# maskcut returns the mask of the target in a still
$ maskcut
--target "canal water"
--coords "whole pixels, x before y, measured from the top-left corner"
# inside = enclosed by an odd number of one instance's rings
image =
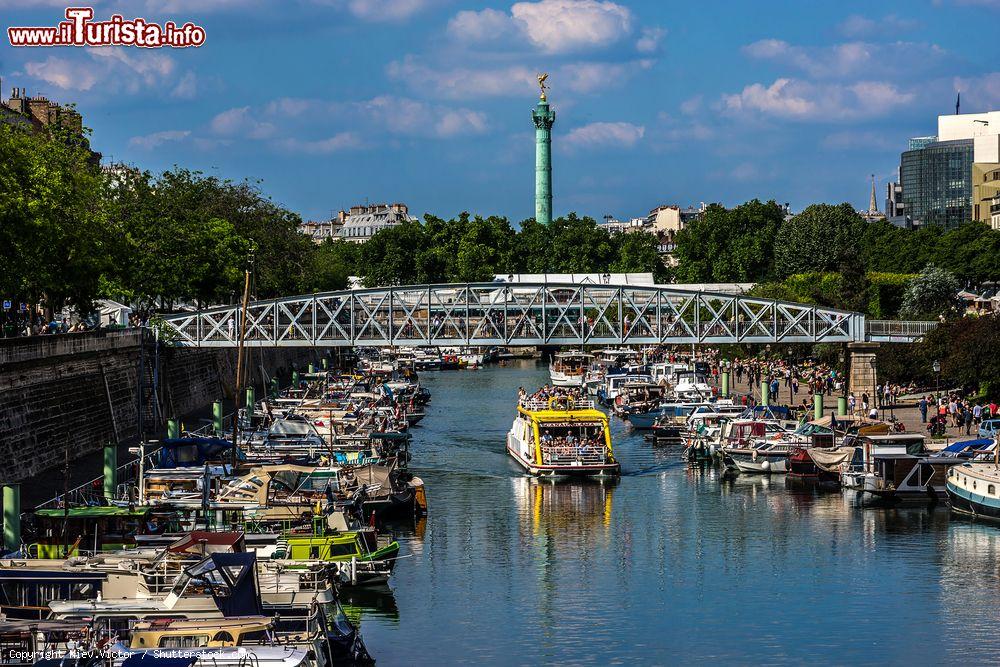
[[[655,448],[617,421],[613,433],[624,476],[617,483],[539,482],[525,476],[505,454],[504,436],[513,418],[517,387],[533,389],[548,381],[546,366],[522,361],[512,367],[422,374],[421,380],[434,394],[425,419],[414,432],[412,469],[426,481],[431,514],[422,525],[397,530],[403,551],[389,593],[352,594],[347,601],[349,612],[360,620],[366,643],[381,665],[426,664],[667,663],[865,664],[996,663],[1000,657],[1000,528],[950,519],[947,511],[916,508],[881,510],[857,508],[853,495],[787,490],[782,477],[721,479],[716,469],[691,467],[681,459],[679,448]]]

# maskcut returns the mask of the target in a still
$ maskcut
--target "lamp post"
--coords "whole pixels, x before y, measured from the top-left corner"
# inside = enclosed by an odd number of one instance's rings
[[[935,360],[932,365],[932,369],[936,375],[936,390],[937,398],[940,398],[940,377],[941,365],[939,361]]]

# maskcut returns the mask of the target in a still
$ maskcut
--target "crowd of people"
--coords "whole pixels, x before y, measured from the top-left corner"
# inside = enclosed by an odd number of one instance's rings
[[[981,424],[987,420],[1000,418],[1000,406],[994,401],[975,401],[962,397],[956,393],[948,393],[936,397],[931,395],[922,396],[918,402],[922,422],[927,423],[927,429],[933,434],[943,435],[950,427],[970,436],[974,430],[978,433]]]

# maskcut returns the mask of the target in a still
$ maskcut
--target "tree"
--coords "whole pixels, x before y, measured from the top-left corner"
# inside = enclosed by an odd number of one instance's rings
[[[959,312],[961,302],[957,295],[960,288],[959,282],[951,272],[930,265],[909,282],[905,291],[901,308],[901,315],[913,319],[933,319],[950,316]]]
[[[784,218],[784,209],[773,201],[765,203],[754,200],[728,210],[717,203],[709,206],[701,218],[692,222],[678,234],[676,256],[678,260],[677,277],[680,282],[761,282],[774,276],[774,240]]]
[[[818,204],[811,206],[781,225],[775,240],[775,272],[781,277],[802,273],[815,272],[841,271],[852,267],[864,272],[859,244],[861,228],[865,223],[849,203],[840,205]]]

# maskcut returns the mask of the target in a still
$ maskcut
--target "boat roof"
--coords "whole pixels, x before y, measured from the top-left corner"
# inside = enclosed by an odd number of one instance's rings
[[[565,352],[559,352],[555,354],[555,358],[591,358],[594,356],[585,352],[577,351],[569,351]]]
[[[533,419],[540,422],[564,422],[569,421],[592,422],[606,422],[608,418],[606,414],[598,410],[591,408],[586,408],[575,410],[552,410],[548,409],[540,410],[527,410],[520,408],[524,413],[528,415]]]
[[[63,508],[49,508],[36,510],[34,515],[51,518],[61,518],[66,515],[69,519],[81,518],[129,517],[142,517],[149,513],[150,507],[133,507],[135,508],[112,506],[87,506],[85,507],[72,507],[67,510]]]
[[[895,434],[867,435],[861,436],[866,439],[874,442],[899,441],[925,441],[925,436],[915,433],[897,433]]]
[[[271,618],[264,616],[241,616],[237,617],[204,619],[189,619],[173,617],[169,617],[147,621],[141,621],[135,624],[134,631],[186,631],[206,629],[212,630],[245,628],[250,629],[265,628],[271,625]]]

